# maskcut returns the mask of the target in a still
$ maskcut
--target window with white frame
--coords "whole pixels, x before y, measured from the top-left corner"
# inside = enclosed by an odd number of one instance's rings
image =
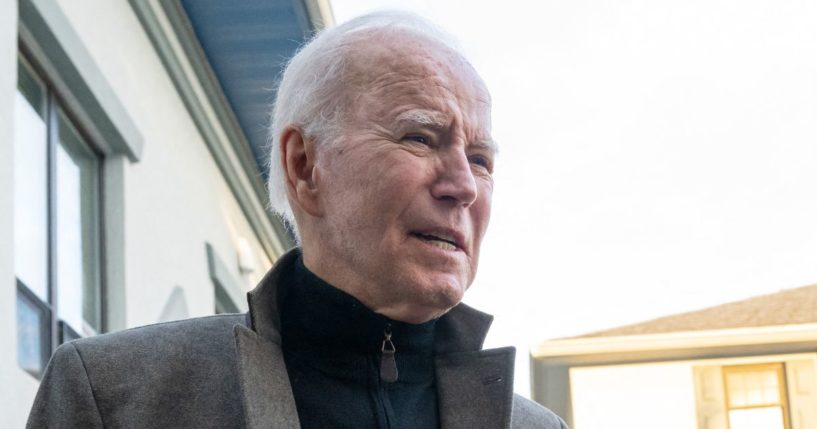
[[[755,357],[740,357],[719,361],[707,361],[693,367],[693,373],[695,388],[698,429],[817,429],[817,353],[802,354],[779,356],[768,356],[768,359]]]
[[[768,363],[764,364],[736,365],[723,367],[724,386],[729,425],[730,429],[788,429],[788,408],[783,363]]]
[[[15,217],[14,248],[17,285],[17,306],[18,364],[34,376],[40,377],[52,350],[62,342],[100,332],[102,328],[101,280],[100,269],[100,185],[101,159],[65,110],[57,94],[26,57],[21,54],[18,60],[18,85],[15,99],[14,168],[14,197]]]

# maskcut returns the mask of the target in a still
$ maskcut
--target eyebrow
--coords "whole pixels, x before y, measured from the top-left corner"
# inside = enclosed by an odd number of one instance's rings
[[[470,145],[472,149],[473,148],[479,150],[486,150],[490,151],[495,156],[499,151],[498,145],[497,145],[496,141],[491,138],[487,139],[477,141]]]
[[[443,114],[441,113],[427,110],[413,109],[401,113],[395,118],[399,123],[418,124],[418,125],[431,126],[435,128],[444,128],[447,124]]]
[[[403,124],[427,126],[438,129],[444,129],[448,124],[444,115],[438,112],[419,109],[413,109],[402,113],[395,118],[397,122]],[[490,136],[476,141],[469,146],[478,150],[486,150],[490,151],[494,154],[498,153],[498,145]]]

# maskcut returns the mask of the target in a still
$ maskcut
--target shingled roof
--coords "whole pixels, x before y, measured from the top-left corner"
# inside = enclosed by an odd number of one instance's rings
[[[817,284],[798,288],[783,290],[779,292],[760,296],[699,310],[667,316],[652,320],[582,335],[574,338],[585,338],[653,334],[689,331],[718,330],[740,328],[817,323]]]

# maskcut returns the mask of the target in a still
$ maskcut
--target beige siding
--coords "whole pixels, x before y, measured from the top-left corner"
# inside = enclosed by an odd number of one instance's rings
[[[611,429],[688,429],[695,426],[695,397],[691,364],[683,363],[659,363],[572,368],[570,372],[573,413],[573,429],[594,429],[598,428]]]

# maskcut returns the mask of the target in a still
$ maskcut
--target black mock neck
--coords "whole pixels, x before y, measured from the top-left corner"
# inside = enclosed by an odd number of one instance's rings
[[[433,345],[435,320],[417,325],[392,320],[370,310],[354,297],[330,285],[306,268],[301,257],[296,261],[292,274],[291,282],[292,286],[288,288],[282,311],[282,333],[284,337],[284,346],[298,350],[324,350],[334,352],[373,353],[380,351],[385,331],[388,327],[392,333],[392,339],[399,354],[407,352],[431,355]]]
[[[302,428],[438,428],[438,415],[434,372],[433,351],[435,320],[417,325],[394,321],[369,309],[352,296],[332,286],[309,271],[300,256],[287,276],[280,310],[282,347]],[[388,329],[391,333],[391,339],[394,344],[398,379],[392,383],[382,381],[379,370],[384,333]]]

